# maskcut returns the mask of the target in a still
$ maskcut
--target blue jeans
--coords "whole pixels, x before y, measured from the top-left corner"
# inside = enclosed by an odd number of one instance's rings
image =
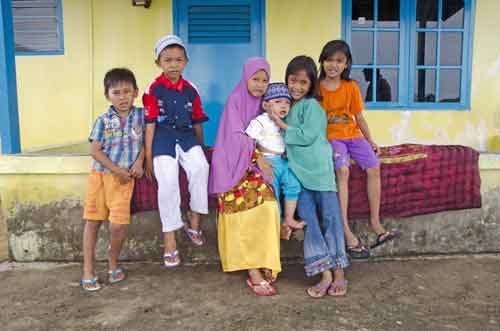
[[[280,209],[280,215],[282,215],[282,210],[280,202],[280,195],[282,191],[285,199],[286,200],[297,201],[301,190],[301,185],[299,181],[288,165],[288,161],[284,159],[279,155],[274,156],[265,156],[265,158],[271,162],[273,167],[273,177],[272,186],[273,186],[277,202]]]
[[[345,245],[343,224],[340,212],[340,208],[336,192],[330,191],[313,191],[303,188],[298,200],[298,211],[300,218],[304,220],[306,224],[305,230],[304,247],[305,272],[308,277],[313,276],[329,269],[346,268],[350,265],[345,249]],[[318,213],[322,219],[318,219]]]

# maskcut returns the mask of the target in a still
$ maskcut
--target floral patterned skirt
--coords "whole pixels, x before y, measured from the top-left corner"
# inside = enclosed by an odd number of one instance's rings
[[[271,185],[265,181],[261,174],[254,170],[248,170],[241,181],[231,190],[225,193],[218,194],[218,207],[219,213],[231,214],[251,209],[256,207],[264,203],[264,201],[275,201],[275,196]]]

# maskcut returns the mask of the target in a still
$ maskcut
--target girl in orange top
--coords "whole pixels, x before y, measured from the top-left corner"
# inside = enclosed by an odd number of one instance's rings
[[[362,114],[364,104],[357,83],[349,78],[352,61],[351,51],[348,44],[340,39],[329,42],[324,46],[319,59],[321,65],[319,91],[322,97],[321,105],[325,111],[328,119],[327,137],[333,147],[339,197],[348,253],[354,258],[362,259],[370,257],[370,252],[353,233],[349,225],[347,216],[348,200],[348,185],[350,158],[354,159],[367,173],[367,189],[370,211],[370,221],[372,229],[377,235],[377,242],[371,247],[373,248],[395,238],[399,234],[394,231],[388,231],[381,225],[379,215],[381,190],[380,179],[380,163],[377,157],[379,148],[372,138],[367,123]]]

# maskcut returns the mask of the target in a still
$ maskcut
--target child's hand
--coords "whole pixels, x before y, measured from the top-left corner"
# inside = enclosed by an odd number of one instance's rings
[[[147,178],[147,179],[152,180],[154,177],[154,172],[153,161],[151,157],[146,157],[145,160],[145,174]]]
[[[144,173],[143,166],[142,162],[136,161],[135,161],[130,170],[130,173],[132,177],[136,178],[140,178],[142,177]]]
[[[286,124],[280,117],[279,115],[279,111],[275,109],[272,109],[270,116],[270,117],[275,123],[279,128],[283,129],[287,129],[288,126]]]
[[[257,163],[258,168],[271,180],[273,179],[273,167],[270,161],[263,157],[264,156],[259,156],[256,161]]]
[[[128,169],[119,167],[114,172],[115,175],[117,175],[119,180],[120,184],[125,184],[130,181],[131,177],[132,177]]]
[[[378,145],[374,142],[373,141],[369,141],[370,144],[373,150],[377,156],[380,154],[380,149]]]

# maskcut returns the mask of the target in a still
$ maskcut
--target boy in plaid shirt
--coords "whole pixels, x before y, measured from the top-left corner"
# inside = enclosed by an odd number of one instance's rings
[[[125,277],[125,272],[118,264],[118,260],[123,243],[126,237],[126,225],[130,223],[130,205],[134,184],[134,178],[140,178],[143,174],[143,167],[144,151],[143,146],[144,128],[144,110],[133,106],[134,100],[138,94],[137,84],[133,74],[130,70],[123,68],[116,68],[107,72],[104,79],[105,96],[112,104],[107,112],[97,118],[89,138],[91,143],[92,167],[88,182],[88,190],[85,202],[84,214],[85,224],[83,239],[83,249],[84,261],[81,282],[82,289],[86,291],[98,291],[101,287],[93,269],[94,254],[98,231],[103,221],[109,220],[108,279],[110,284],[122,281]]]

